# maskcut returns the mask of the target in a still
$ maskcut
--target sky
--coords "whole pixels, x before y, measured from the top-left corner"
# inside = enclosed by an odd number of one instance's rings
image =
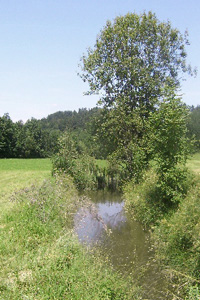
[[[88,89],[88,85],[76,74],[80,70],[78,66],[81,56],[86,52],[88,47],[93,47],[99,32],[105,25],[107,20],[112,20],[117,16],[126,14],[130,12],[139,14],[150,11],[154,12],[160,21],[168,21],[182,33],[188,29],[190,44],[187,48],[188,57],[186,61],[199,70],[197,77],[189,77],[183,82],[181,92],[185,103],[196,106],[200,104],[200,0],[194,0],[68,0],[0,0],[0,116],[8,112],[13,121],[21,120],[25,121],[31,118],[41,119],[57,111],[76,110],[80,108],[94,108],[98,100],[98,96],[83,96]]]

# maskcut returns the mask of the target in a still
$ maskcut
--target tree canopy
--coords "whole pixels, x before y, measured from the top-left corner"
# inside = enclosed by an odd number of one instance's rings
[[[185,46],[189,43],[187,37],[187,31],[183,36],[176,28],[173,29],[170,22],[160,22],[154,13],[150,12],[139,15],[132,13],[118,17],[113,22],[108,21],[106,25],[101,31],[97,38],[96,43],[93,49],[89,48],[86,54],[82,58],[82,71],[81,76],[83,80],[88,82],[90,89],[89,93],[101,93],[101,103],[107,107],[115,107],[123,101],[128,110],[139,106],[152,110],[157,101],[163,98],[165,92],[168,87],[175,89],[179,87],[183,72],[188,72],[192,75],[192,69],[186,62],[186,51]]]

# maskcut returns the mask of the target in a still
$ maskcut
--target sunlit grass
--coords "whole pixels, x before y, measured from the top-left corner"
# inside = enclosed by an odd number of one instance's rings
[[[195,172],[195,173],[200,174],[200,153],[196,153],[188,159],[187,164],[188,168]]]
[[[49,159],[0,159],[0,171],[15,171],[19,170],[34,171],[50,171],[51,167],[51,160]]]
[[[13,204],[9,201],[10,197],[14,191],[19,190],[25,187],[29,186],[34,183],[41,183],[45,178],[49,178],[51,175],[51,159],[0,159],[0,209],[6,206],[7,210]]]

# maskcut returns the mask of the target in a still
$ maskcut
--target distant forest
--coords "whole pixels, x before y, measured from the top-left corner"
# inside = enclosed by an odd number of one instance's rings
[[[98,130],[98,125],[103,117],[103,112],[101,108],[97,108],[89,109],[83,108],[78,111],[59,111],[39,120],[33,118],[24,123],[22,121],[14,122],[11,119],[8,113],[4,114],[0,119],[0,158],[43,158],[52,156],[59,150],[59,137],[66,131],[70,131],[74,138],[76,140],[86,149],[88,153],[96,158],[106,158],[109,153],[108,145],[104,144],[104,140],[100,138],[101,134]],[[189,107],[190,112],[187,124],[188,132],[189,137],[195,136],[196,140],[196,150],[200,150],[200,106],[195,107]]]

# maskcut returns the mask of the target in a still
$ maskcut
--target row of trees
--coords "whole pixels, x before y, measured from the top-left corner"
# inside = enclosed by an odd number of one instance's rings
[[[0,158],[12,158],[16,157],[21,158],[33,158],[48,157],[56,153],[59,147],[59,143],[58,140],[62,133],[66,130],[71,132],[74,139],[79,141],[79,142],[85,149],[88,153],[96,157],[102,157],[101,147],[94,141],[93,136],[95,134],[93,124],[91,120],[93,120],[98,116],[100,109],[96,108],[87,110],[89,109],[79,109],[79,112],[73,111],[57,112],[50,115],[46,118],[39,120],[33,118],[25,123],[21,121],[13,122],[8,114],[4,114],[0,119]]]
[[[50,131],[46,130],[42,130],[39,122],[35,119],[28,120],[24,125],[21,121],[14,123],[11,119],[8,114],[4,114],[4,116],[0,117],[0,158],[15,158],[13,157],[21,158],[36,158],[45,157],[52,154],[56,149],[59,132],[55,130]]]
[[[40,120],[32,119],[27,121],[25,124],[21,121],[14,123],[11,119],[8,114],[4,114],[4,116],[0,117],[0,157],[3,158],[15,157],[22,158],[49,157],[58,151],[58,140],[59,138],[65,130],[70,131],[74,139],[79,141],[83,148],[84,147],[88,154],[97,158],[106,158],[113,152],[116,147],[116,141],[117,137],[114,135],[115,127],[122,123],[123,121],[123,133],[128,135],[127,127],[125,126],[126,120],[126,116],[122,119],[119,117],[115,119],[116,126],[110,125],[110,127],[105,130],[104,125],[104,118],[106,121],[107,115],[103,109],[97,108],[89,110],[85,109],[81,109],[77,112],[68,111],[66,112],[57,112],[47,117]],[[187,136],[190,138],[195,137],[195,148],[198,152],[200,148],[200,107],[191,107],[188,107],[189,113],[187,120],[186,118],[187,130]],[[135,122],[133,118],[131,122]]]
[[[22,158],[45,157],[49,157],[58,151],[58,139],[65,130],[70,131],[74,139],[79,141],[88,153],[96,158],[106,158],[113,152],[116,147],[116,140],[117,138],[114,133],[116,127],[123,122],[123,134],[129,135],[128,134],[126,123],[126,114],[121,120],[120,116],[115,120],[116,126],[112,124],[105,131],[104,124],[108,114],[104,110],[99,108],[95,108],[90,110],[85,109],[81,109],[77,112],[75,111],[57,112],[50,115],[46,118],[39,120],[34,119],[28,120],[25,124],[21,121],[14,123],[11,119],[8,114],[4,114],[4,116],[0,117],[0,158],[17,157]],[[189,113],[187,120],[186,118],[187,130],[187,135],[190,139],[194,136],[196,140],[195,147],[197,151],[200,149],[200,106],[195,107],[188,107]],[[133,118],[131,122],[135,122]]]

